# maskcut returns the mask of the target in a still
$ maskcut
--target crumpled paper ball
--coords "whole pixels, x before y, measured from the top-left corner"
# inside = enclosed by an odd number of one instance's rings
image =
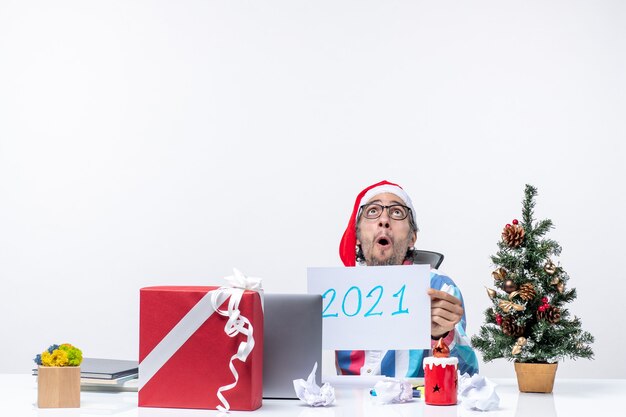
[[[500,400],[495,390],[496,384],[484,377],[477,374],[470,377],[467,373],[461,375],[458,381],[458,394],[461,404],[464,408],[482,411],[489,411],[498,409]]]
[[[332,405],[335,401],[335,392],[333,387],[329,383],[324,383],[320,388],[315,381],[315,375],[318,364],[316,362],[311,373],[309,375],[306,381],[303,379],[298,379],[293,381],[295,391],[298,398],[310,406],[315,407]]]
[[[413,390],[411,385],[407,380],[403,379],[386,378],[377,382],[374,387],[375,394],[376,394],[374,398],[377,403],[382,404],[400,403],[413,400]]]

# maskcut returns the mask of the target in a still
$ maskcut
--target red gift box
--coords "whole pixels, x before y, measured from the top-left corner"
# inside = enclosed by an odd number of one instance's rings
[[[247,336],[242,333],[230,338],[223,330],[229,318],[215,312],[210,302],[211,292],[219,287],[195,286],[160,286],[140,289],[140,335],[139,372],[140,386],[138,396],[138,406],[146,407],[216,409],[222,403],[218,397],[218,388],[235,383],[235,378],[229,367],[232,356],[236,354],[241,343],[246,341]],[[239,305],[240,315],[249,319],[253,332],[254,346],[244,362],[236,359],[232,362],[239,377],[236,387],[222,392],[232,410],[254,410],[260,407],[262,402],[263,320],[261,300],[258,292],[245,290]],[[226,310],[227,300],[221,305],[220,310]],[[225,299],[223,294],[218,304]]]

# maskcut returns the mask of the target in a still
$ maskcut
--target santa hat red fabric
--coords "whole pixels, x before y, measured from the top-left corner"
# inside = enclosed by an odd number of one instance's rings
[[[339,252],[341,258],[345,266],[356,266],[356,223],[357,217],[360,207],[375,196],[380,194],[389,193],[396,195],[409,207],[414,216],[415,211],[409,196],[399,185],[384,180],[366,188],[357,195],[354,206],[348,225],[343,235],[340,243]]]

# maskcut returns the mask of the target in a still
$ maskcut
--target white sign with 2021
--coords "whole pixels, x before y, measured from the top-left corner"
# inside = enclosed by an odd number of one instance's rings
[[[430,299],[426,291],[430,286],[430,267],[426,265],[403,265],[399,266],[338,267],[308,267],[308,292],[312,294],[321,294],[323,298],[323,349],[344,350],[430,349]]]

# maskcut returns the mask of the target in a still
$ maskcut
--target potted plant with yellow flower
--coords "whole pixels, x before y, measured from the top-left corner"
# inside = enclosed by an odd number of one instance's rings
[[[76,408],[80,407],[80,365],[82,361],[82,354],[81,350],[67,343],[59,345],[53,345],[40,354],[36,355],[34,360],[38,367],[38,408]]]

